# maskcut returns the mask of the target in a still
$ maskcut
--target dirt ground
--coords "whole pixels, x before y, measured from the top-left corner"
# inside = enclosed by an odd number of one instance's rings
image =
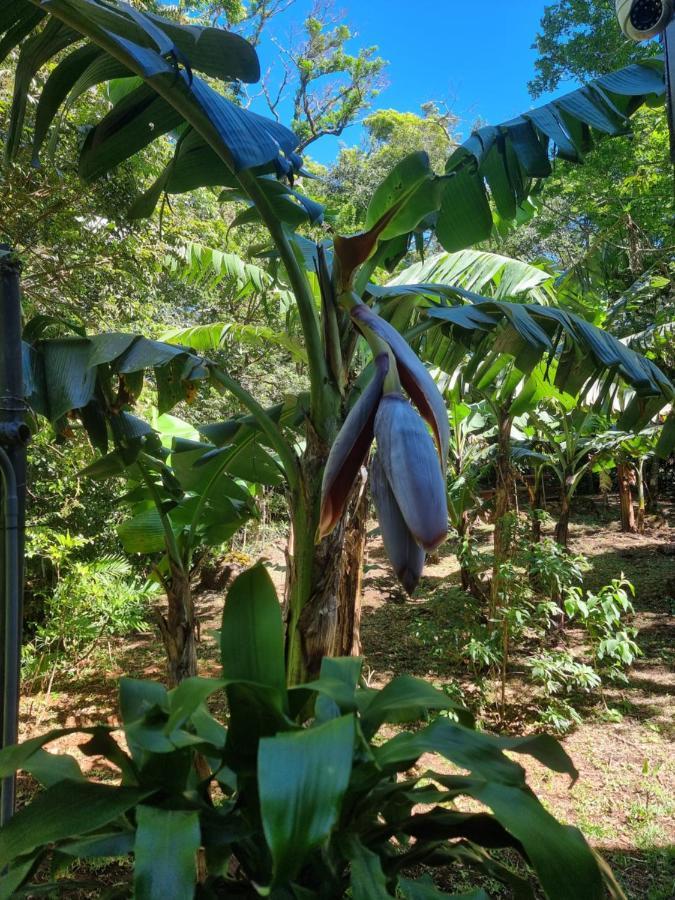
[[[643,653],[630,672],[628,685],[609,689],[582,705],[583,723],[561,740],[581,774],[572,786],[567,778],[550,772],[534,761],[526,764],[529,782],[546,807],[563,820],[578,826],[610,862],[630,898],[664,900],[675,897],[675,715],[673,620],[675,609],[675,519],[651,519],[644,535],[623,535],[609,513],[606,521],[578,518],[572,528],[571,550],[586,554],[591,566],[585,577],[585,587],[595,590],[623,573],[635,584],[637,640]],[[362,637],[366,676],[374,684],[385,683],[393,674],[410,673],[442,686],[455,685],[470,704],[476,691],[472,672],[457,659],[467,618],[474,613],[457,592],[458,566],[449,544],[442,548],[437,560],[428,566],[414,600],[405,597],[393,579],[374,527],[369,543],[363,586]],[[111,643],[77,671],[55,676],[50,686],[44,682],[26,687],[21,708],[21,739],[55,728],[116,720],[116,679],[122,675],[162,679],[162,656],[152,632]],[[481,725],[519,733],[537,728],[535,695],[516,659],[509,677],[504,722],[487,707]],[[200,596],[202,675],[218,674],[215,640],[210,632],[218,628],[223,596],[212,592]],[[268,542],[264,548],[253,548],[252,557],[264,557],[278,586],[283,584],[283,552]],[[106,779],[111,774],[96,761],[79,754],[76,735],[49,746],[76,755],[84,770],[93,769]],[[35,785],[23,778],[19,782],[20,802],[32,793]],[[487,527],[481,536],[486,546],[490,536]]]

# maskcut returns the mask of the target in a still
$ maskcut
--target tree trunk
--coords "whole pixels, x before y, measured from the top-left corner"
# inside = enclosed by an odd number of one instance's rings
[[[659,513],[659,475],[660,461],[658,457],[654,456],[651,461],[649,469],[648,484],[648,489],[647,512],[654,514]]]
[[[196,640],[196,624],[193,597],[189,577],[182,569],[171,562],[171,575],[167,590],[168,611],[166,617],[159,613],[159,627],[167,658],[167,675],[169,687],[173,688],[186,678],[197,675]]]
[[[342,570],[339,582],[338,617],[336,636],[331,655],[340,656],[361,655],[360,623],[361,619],[362,577],[366,543],[369,502],[364,479],[353,502],[353,510],[348,519],[345,535],[342,557]]]
[[[638,502],[637,525],[637,531],[643,535],[645,528],[645,502],[644,479],[644,458],[640,458],[636,469],[637,481]]]
[[[499,416],[498,429],[498,445],[496,465],[494,548],[493,572],[490,599],[490,616],[493,617],[501,604],[502,579],[500,573],[501,566],[509,557],[512,538],[512,522],[510,521],[515,487],[513,468],[511,463],[510,446],[511,417],[503,414]]]
[[[620,463],[617,466],[617,474],[620,500],[621,522],[621,530],[624,532],[636,533],[636,528],[635,516],[631,489],[631,485],[635,483],[635,476],[631,465]]]
[[[569,533],[569,525],[571,510],[571,503],[569,495],[562,490],[561,497],[561,505],[559,517],[556,525],[554,537],[557,543],[566,548],[568,547]]]
[[[535,472],[535,479],[533,489],[531,495],[532,523],[532,539],[535,544],[541,542],[542,536],[542,527],[541,514],[543,511],[543,501],[544,497],[543,488],[543,484],[544,478],[543,473],[540,469]]]
[[[486,601],[486,594],[474,568],[472,553],[469,548],[472,530],[472,522],[468,510],[463,510],[457,528],[460,546],[460,551],[457,556],[460,566],[460,577],[462,589],[481,602]]]
[[[595,477],[593,471],[591,467],[589,467],[586,472],[584,477],[586,484],[586,493],[592,496],[595,492]]]
[[[291,500],[292,528],[287,555],[287,571],[285,599],[287,677],[290,684],[296,684],[318,675],[323,656],[348,655],[358,651],[360,646],[360,592],[368,506],[364,480],[359,481],[342,519],[325,539],[315,545],[315,537],[318,527],[322,471],[328,454],[328,450],[308,428],[308,441],[302,464],[300,492]]]

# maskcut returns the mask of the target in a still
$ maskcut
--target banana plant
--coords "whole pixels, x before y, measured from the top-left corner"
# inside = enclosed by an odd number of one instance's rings
[[[212,83],[256,80],[261,74],[254,48],[223,29],[181,24],[112,0],[3,0],[0,4],[0,58],[18,47],[14,97],[4,151],[9,162],[19,153],[32,79],[49,61],[56,60],[37,99],[31,149],[36,160],[60,109],[68,109],[85,89],[121,77],[129,89],[88,133],[79,153],[80,174],[87,180],[101,176],[169,131],[176,136],[173,158],[131,209],[131,216],[150,216],[163,193],[179,193],[205,186],[220,188],[222,198],[247,203],[236,224],[260,223],[266,227],[296,304],[307,362],[309,398],[302,449],[248,394],[220,373],[217,378],[246,406],[278,456],[288,489],[292,533],[287,594],[287,667],[291,682],[318,671],[323,656],[352,646],[360,560],[343,549],[362,546],[363,492],[356,489],[374,435],[378,438],[380,506],[391,519],[388,548],[407,586],[412,588],[422,552],[442,539],[440,496],[449,439],[447,413],[432,378],[402,335],[373,309],[375,295],[367,290],[378,268],[392,268],[404,257],[412,237],[432,229],[445,250],[456,251],[488,237],[497,222],[532,213],[528,197],[538,179],[550,174],[554,147],[559,156],[579,162],[597,136],[627,133],[631,113],[646,101],[657,102],[664,92],[663,63],[651,61],[604,76],[585,87],[501,125],[481,128],[450,156],[443,175],[433,173],[426,153],[414,153],[402,161],[375,191],[360,235],[334,236],[332,250],[297,238],[296,229],[319,223],[323,211],[297,190],[296,179],[303,175],[297,137],[285,127],[234,104]],[[452,327],[492,330],[515,315],[511,305],[498,300],[491,308],[435,303],[425,310],[428,346],[447,345]],[[577,326],[550,317],[545,327],[529,328],[527,361],[562,348],[561,372],[579,338],[581,353],[603,370],[615,364]],[[354,376],[362,338],[376,361],[358,383]],[[506,326],[495,353],[514,354],[520,366],[523,354]],[[639,381],[650,396],[664,389],[654,372],[639,373]],[[400,462],[411,463],[411,478],[404,478]],[[434,440],[425,436],[422,418],[430,425]],[[559,328],[565,347],[550,338]],[[426,510],[433,511],[434,522],[423,521]]]
[[[632,434],[618,432],[613,434],[611,444],[607,447],[606,452],[596,465],[596,469],[604,474],[615,468],[619,492],[621,524],[621,531],[644,533],[646,511],[644,465],[648,459],[659,461],[656,452],[659,430],[658,424],[653,424],[638,433]],[[637,517],[635,514],[632,491],[634,485],[637,490]]]
[[[50,338],[43,337],[62,323],[40,316],[25,327],[24,366],[27,401],[34,414],[50,419],[59,438],[70,435],[78,418],[100,456],[82,474],[97,479],[120,478],[128,488],[121,501],[131,514],[117,529],[126,552],[148,556],[156,578],[166,591],[167,615],[158,614],[158,622],[167,657],[169,684],[196,674],[196,614],[190,581],[201,549],[222,544],[256,511],[252,490],[253,485],[277,485],[285,479],[278,455],[261,432],[257,419],[240,415],[217,427],[218,436],[227,435],[226,447],[220,449],[208,441],[209,426],[203,426],[204,435],[167,414],[180,401],[191,400],[201,385],[229,383],[228,376],[208,360],[182,347],[145,339],[137,335],[117,333],[92,336],[67,334]],[[290,425],[303,417],[302,398],[264,412],[266,419]],[[151,376],[159,408],[150,421],[136,414],[140,397]]]
[[[450,521],[458,536],[458,559],[460,566],[461,587],[481,601],[485,600],[485,589],[477,571],[472,535],[474,525],[482,507],[479,486],[480,477],[489,466],[487,456],[490,427],[482,403],[468,405],[463,399],[465,393],[460,376],[454,384],[443,391],[448,409],[451,435],[448,468],[448,509]]]
[[[278,484],[284,476],[266,450],[241,429],[231,446],[229,454],[210,465],[194,466],[192,444],[199,442],[199,434],[185,423],[166,415],[154,415],[151,430],[147,424],[143,434],[124,441],[116,441],[116,448],[84,469],[82,475],[103,480],[119,477],[127,489],[119,502],[128,510],[128,516],[116,529],[125,551],[130,554],[141,554],[149,560],[154,578],[164,590],[167,600],[167,612],[156,611],[159,631],[167,656],[167,679],[170,687],[197,673],[197,617],[192,586],[193,577],[204,551],[224,544],[256,511],[254,494],[257,484]]]
[[[555,541],[564,547],[568,547],[570,518],[573,498],[584,475],[596,465],[615,443],[617,434],[612,432],[606,419],[587,409],[579,408],[571,410],[561,409],[550,404],[548,410],[532,410],[529,415],[529,426],[523,430],[533,437],[538,449],[533,452],[524,443],[514,448],[519,458],[530,459],[534,457],[542,464],[544,469],[550,469],[558,481],[560,493],[560,510],[554,533]]]

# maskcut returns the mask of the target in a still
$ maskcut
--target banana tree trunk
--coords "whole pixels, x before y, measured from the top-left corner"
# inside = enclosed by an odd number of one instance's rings
[[[360,649],[360,610],[361,576],[366,535],[367,503],[363,484],[357,489],[342,519],[328,536],[317,544],[314,539],[318,530],[322,472],[329,450],[309,428],[307,448],[303,457],[299,490],[291,497],[291,534],[287,551],[287,573],[285,599],[287,677],[290,684],[296,684],[318,675],[323,656],[350,655]]]
[[[189,575],[174,563],[170,563],[171,567],[171,578],[167,582],[167,595],[168,607],[166,616],[159,614],[159,628],[167,657],[167,675],[169,687],[174,687],[187,678],[197,675],[196,636],[196,623],[194,605]]]
[[[648,490],[647,511],[650,513],[658,513],[659,509],[658,503],[659,499],[659,474],[660,462],[658,456],[653,456],[649,469],[648,484]]]
[[[639,458],[636,470],[638,501],[637,524],[637,531],[642,534],[645,529],[645,502],[644,479],[644,458]]]
[[[333,655],[338,656],[360,655],[361,651],[360,625],[361,619],[362,577],[366,543],[368,511],[369,505],[364,483],[353,502],[353,509],[346,525],[342,557],[342,570],[339,583],[337,632],[333,648]]]
[[[501,604],[502,585],[501,568],[509,557],[512,538],[512,526],[510,515],[513,509],[513,499],[515,491],[515,481],[511,458],[510,436],[512,420],[506,413],[501,413],[498,422],[498,441],[496,467],[494,553],[493,572],[490,597],[490,616],[493,617]]]
[[[541,515],[543,511],[544,494],[543,489],[543,470],[540,468],[535,471],[535,479],[531,494],[532,526],[532,541],[538,544],[542,539],[542,522]]]
[[[636,522],[631,487],[635,480],[635,476],[632,467],[627,464],[619,463],[617,466],[617,474],[620,500],[621,522],[621,529],[623,532],[636,533]]]
[[[556,525],[554,537],[557,543],[566,548],[568,547],[569,535],[569,526],[571,510],[571,500],[568,493],[563,489],[561,496],[561,505],[559,517]]]

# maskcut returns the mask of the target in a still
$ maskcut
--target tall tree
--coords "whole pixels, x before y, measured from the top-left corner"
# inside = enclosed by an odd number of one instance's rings
[[[625,38],[618,26],[615,10],[615,0],[558,0],[545,7],[533,47],[539,55],[535,62],[536,76],[529,83],[530,93],[536,98],[547,92],[554,91],[563,80],[570,79],[583,82],[654,54],[658,52],[658,44],[639,45]]]
[[[344,20],[344,14],[335,12],[332,0],[316,0],[310,14],[304,21],[301,36],[277,44],[282,73],[272,68],[263,81],[263,92],[272,113],[279,122],[287,98],[292,104],[292,127],[299,138],[298,153],[302,151],[321,138],[327,136],[339,137],[372,104],[384,83],[383,71],[387,63],[377,55],[377,46],[360,48],[354,53],[348,51],[347,46],[357,36]]]

